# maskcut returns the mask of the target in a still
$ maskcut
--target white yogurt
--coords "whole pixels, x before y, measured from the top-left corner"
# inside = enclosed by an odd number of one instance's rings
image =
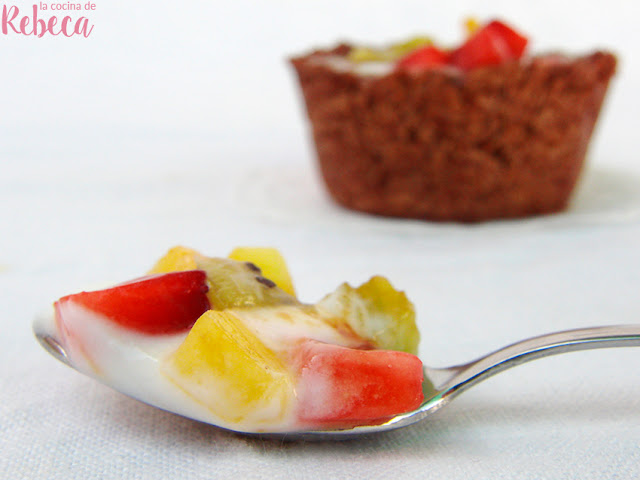
[[[291,407],[285,416],[274,423],[266,423],[260,419],[266,417],[259,412],[239,424],[226,422],[204,405],[186,393],[162,373],[161,365],[183,342],[189,332],[167,335],[146,335],[121,327],[107,318],[71,301],[61,304],[58,318],[63,318],[62,322],[56,320],[54,311],[42,319],[35,327],[40,334],[53,338],[64,350],[71,365],[81,372],[96,379],[102,383],[143,402],[174,413],[236,431],[253,432],[275,432],[292,431],[303,427],[296,422],[296,399],[300,395],[299,386],[291,392]],[[240,309],[232,311],[267,347],[281,356],[285,365],[289,364],[290,347],[305,338],[347,347],[361,347],[364,342],[349,330],[329,323],[295,306],[273,308]]]

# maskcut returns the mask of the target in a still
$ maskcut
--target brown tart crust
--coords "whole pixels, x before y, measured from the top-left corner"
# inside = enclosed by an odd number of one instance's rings
[[[347,208],[379,215],[433,220],[470,222],[558,212],[566,208],[581,171],[591,136],[610,80],[615,73],[616,59],[614,55],[600,51],[576,58],[548,55],[481,68],[465,73],[449,68],[414,71],[398,70],[379,76],[357,74],[353,70],[336,68],[328,58],[347,54],[351,47],[342,45],[334,49],[314,52],[291,60],[299,79],[309,118],[319,166],[329,192],[336,201]]]

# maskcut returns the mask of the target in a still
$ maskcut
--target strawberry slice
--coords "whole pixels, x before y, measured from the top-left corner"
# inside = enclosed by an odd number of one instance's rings
[[[206,293],[208,289],[205,272],[200,270],[192,270],[148,276],[106,289],[69,295],[58,300],[55,305],[57,312],[63,311],[60,307],[69,302],[73,302],[102,315],[124,327],[144,334],[168,334],[188,330],[203,313],[210,308]]]
[[[396,66],[397,69],[426,69],[447,64],[449,57],[448,53],[432,45],[428,45],[417,49],[406,55],[399,60]]]
[[[298,384],[299,404],[298,417],[301,421],[311,424],[361,424],[383,419],[418,408],[424,397],[422,388],[423,376],[422,363],[418,357],[404,352],[385,350],[360,350],[308,340],[299,346],[295,357],[299,366],[299,377]]]
[[[509,60],[519,59],[523,54],[529,40],[502,22],[495,20],[489,23],[474,34],[461,46],[452,52],[450,60],[451,64],[465,70],[469,70],[484,66],[497,65]]]

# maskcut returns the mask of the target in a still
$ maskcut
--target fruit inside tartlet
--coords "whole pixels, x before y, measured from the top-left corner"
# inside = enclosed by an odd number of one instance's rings
[[[393,65],[395,69],[406,70],[445,67],[451,67],[466,71],[481,67],[496,65],[509,61],[519,60],[525,54],[528,43],[528,38],[501,20],[492,20],[482,25],[474,20],[466,21],[467,39],[455,48],[445,47],[436,43],[431,37],[419,36],[382,48],[376,48],[361,46],[351,47],[346,58],[352,62],[359,64],[365,64],[369,62],[384,62]]]

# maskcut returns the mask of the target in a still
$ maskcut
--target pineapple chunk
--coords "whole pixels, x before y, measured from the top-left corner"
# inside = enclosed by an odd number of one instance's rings
[[[251,262],[261,269],[263,276],[273,281],[280,288],[291,295],[295,296],[295,290],[292,279],[288,270],[285,259],[277,249],[266,247],[237,247],[229,254],[229,258],[240,261]]]
[[[273,351],[269,349],[230,311],[216,311],[210,310],[200,317],[183,343],[161,366],[163,373],[188,394],[207,407],[222,420],[231,423],[271,424],[284,421],[291,407],[294,393],[294,384],[290,373]]]
[[[467,37],[470,37],[478,31],[481,27],[481,25],[477,18],[473,17],[470,17],[465,20],[464,24]]]
[[[177,246],[170,249],[163,257],[158,260],[154,266],[148,273],[150,274],[167,273],[175,271],[179,271],[194,270],[198,268],[197,266],[196,257],[200,255],[195,250],[185,247]]]

